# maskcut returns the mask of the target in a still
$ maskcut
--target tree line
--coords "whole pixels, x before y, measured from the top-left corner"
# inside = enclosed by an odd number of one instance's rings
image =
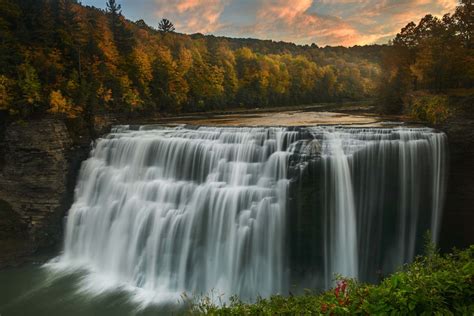
[[[417,24],[410,22],[389,45],[375,45],[347,47],[319,47],[315,44],[303,45],[268,40],[238,39],[198,34],[187,35],[176,32],[172,23],[164,18],[155,29],[142,20],[131,22],[123,16],[120,5],[114,0],[107,0],[106,10],[81,5],[75,0],[0,0],[0,109],[15,117],[25,117],[55,113],[71,117],[78,116],[90,119],[97,113],[171,113],[218,110],[240,107],[255,107],[280,106],[364,99],[376,97],[383,111],[402,112],[405,97],[414,91],[428,90],[438,94],[453,89],[472,89],[474,75],[473,38],[473,6],[469,0],[463,0],[453,13],[440,18],[428,14]]]
[[[356,47],[352,48],[336,47],[321,48],[314,44],[302,46],[289,43],[248,39],[235,39],[198,34],[188,35],[177,33],[170,21],[162,19],[159,30],[149,26],[142,20],[131,22],[124,17],[119,4],[114,0],[107,1],[107,10],[84,6],[74,0],[0,0],[0,32],[2,44],[0,50],[0,108],[14,116],[23,117],[48,113],[58,113],[72,117],[80,115],[89,118],[100,112],[130,113],[134,112],[157,113],[174,113],[243,107],[292,105],[326,101],[359,100],[373,96],[380,73],[379,63],[383,46]]]
[[[418,24],[410,22],[398,33],[384,53],[381,64],[382,69],[378,94],[380,103],[385,111],[395,113],[405,110],[406,100],[410,95],[422,91],[435,95],[450,95],[455,90],[465,90],[467,94],[473,94],[472,89],[474,85],[474,5],[471,0],[462,0],[452,14],[445,14],[441,19],[430,14],[422,18]],[[446,102],[439,98],[432,98],[422,107],[432,107],[433,111],[446,111],[440,106]]]

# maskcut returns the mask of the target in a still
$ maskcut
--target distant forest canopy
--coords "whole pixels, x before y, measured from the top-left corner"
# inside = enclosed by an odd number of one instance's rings
[[[322,101],[357,100],[373,96],[380,73],[381,46],[319,48],[315,46],[300,46],[288,43],[247,39],[234,39],[197,34],[189,35],[155,30],[143,21],[131,22],[125,19],[116,1],[108,0],[107,11],[83,6],[74,0],[0,0],[0,29],[2,41],[0,63],[0,88],[3,94],[0,105],[19,117],[51,111],[74,116],[80,113],[145,111],[174,112],[202,111],[227,108],[303,104]]]
[[[70,117],[81,116],[87,119],[98,113],[110,112],[119,113],[143,112],[148,113],[172,113],[214,110],[241,107],[262,107],[364,99],[377,96],[389,105],[388,110],[399,109],[403,95],[414,89],[440,89],[472,86],[472,22],[471,5],[461,4],[453,15],[447,15],[441,20],[428,15],[417,25],[411,23],[398,34],[392,44],[350,47],[319,47],[266,40],[225,38],[199,34],[187,35],[174,32],[174,27],[159,31],[149,26],[142,20],[131,22],[122,15],[119,4],[112,0],[107,1],[107,10],[83,6],[74,0],[0,0],[0,109],[7,110],[12,116],[25,117],[47,113],[59,113]]]

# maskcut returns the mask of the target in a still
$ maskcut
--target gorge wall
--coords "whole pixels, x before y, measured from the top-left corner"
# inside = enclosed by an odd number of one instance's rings
[[[442,250],[447,251],[453,247],[462,248],[466,247],[474,243],[474,231],[473,227],[474,221],[474,117],[468,115],[468,112],[451,118],[447,123],[440,127],[448,136],[450,156],[449,169],[449,175],[444,213],[439,244]]]
[[[73,193],[77,172],[82,161],[87,157],[89,149],[88,141],[85,136],[83,143],[77,143],[70,135],[64,121],[56,119],[43,119],[24,122],[14,122],[5,127],[2,133],[0,163],[0,266],[19,263],[35,252],[57,246],[61,238],[63,216],[72,203]]]

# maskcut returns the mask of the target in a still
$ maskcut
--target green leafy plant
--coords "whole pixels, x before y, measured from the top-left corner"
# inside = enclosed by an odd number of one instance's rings
[[[378,285],[360,283],[356,280],[336,276],[336,286],[332,289],[318,294],[307,289],[303,295],[286,297],[279,294],[266,299],[259,298],[252,304],[243,302],[236,297],[232,297],[228,303],[215,304],[215,300],[208,298],[200,299],[191,304],[190,313],[195,314],[222,315],[304,315],[308,314],[325,315],[472,315],[474,311],[474,245],[463,251],[454,250],[451,254],[441,255],[439,253],[428,236],[425,244],[425,255],[417,257],[414,262],[401,267],[399,271],[386,278]]]

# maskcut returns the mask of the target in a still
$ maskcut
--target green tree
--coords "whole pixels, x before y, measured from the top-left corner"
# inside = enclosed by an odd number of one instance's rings
[[[106,4],[107,10],[110,16],[112,32],[114,33],[116,32],[115,28],[120,26],[120,19],[119,19],[122,14],[121,11],[121,5],[117,4],[115,0],[108,0]]]
[[[107,5],[107,9],[110,19],[110,25],[114,40],[116,44],[119,51],[120,52],[126,55],[131,53],[135,44],[133,34],[129,27],[126,23],[121,10],[121,5],[117,4],[115,0],[108,0]]]
[[[18,113],[24,115],[31,114],[38,108],[42,105],[41,103],[42,99],[41,92],[41,83],[38,77],[36,70],[28,63],[24,63],[18,67],[18,84],[20,91],[20,99],[18,100],[21,107],[18,109]]]

